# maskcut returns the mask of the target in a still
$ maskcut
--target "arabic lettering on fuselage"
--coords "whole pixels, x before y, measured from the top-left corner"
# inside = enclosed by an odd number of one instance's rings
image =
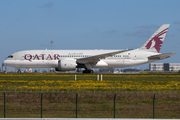
[[[50,55],[52,54],[38,54],[40,55],[36,54],[35,55],[29,54],[25,54],[24,57],[24,59],[29,61],[36,60],[59,60],[59,58],[63,55],[56,54]],[[69,54],[64,56],[79,56],[84,54],[82,53],[67,53]]]
[[[68,53],[68,55],[83,55],[83,53]]]

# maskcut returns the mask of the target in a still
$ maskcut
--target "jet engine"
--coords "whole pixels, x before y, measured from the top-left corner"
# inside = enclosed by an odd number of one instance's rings
[[[58,66],[54,69],[57,71],[70,71],[73,70],[71,71],[75,70],[77,65],[76,60],[59,60],[58,62]]]

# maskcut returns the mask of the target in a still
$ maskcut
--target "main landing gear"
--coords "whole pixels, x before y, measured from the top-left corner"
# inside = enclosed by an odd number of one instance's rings
[[[88,69],[82,71],[84,72],[81,73],[94,73],[94,71],[92,70],[86,70]]]

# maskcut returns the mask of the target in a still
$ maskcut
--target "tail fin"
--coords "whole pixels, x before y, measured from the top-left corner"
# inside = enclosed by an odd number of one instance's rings
[[[160,50],[165,37],[170,24],[166,24],[162,25],[149,39],[138,49],[148,50],[147,51],[155,52],[159,53]]]

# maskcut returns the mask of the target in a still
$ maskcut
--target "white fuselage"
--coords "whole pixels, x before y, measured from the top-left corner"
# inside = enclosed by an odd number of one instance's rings
[[[140,47],[138,49],[132,50],[33,50],[23,51],[17,52],[9,56],[8,57],[3,63],[4,65],[19,68],[54,68],[58,71],[67,71],[74,70],[77,68],[85,68],[85,72],[84,70],[83,73],[92,73],[94,72],[90,69],[92,68],[113,67],[126,67],[138,65],[148,63],[167,58],[176,53],[167,53],[161,54],[159,53],[168,29],[169,28],[169,24],[164,24]]]
[[[61,60],[76,60],[80,58],[84,58],[112,52],[119,51],[117,50],[26,50],[28,51],[23,51],[17,52],[9,56],[3,63],[4,65],[19,68],[56,68],[58,65],[58,61]],[[138,65],[156,61],[158,60],[148,60],[148,57],[152,55],[158,55],[159,53],[145,51],[137,49],[136,49],[134,50],[133,50],[114,55],[115,56],[108,57],[104,59],[100,59],[98,62],[94,63],[91,64],[92,68],[112,67],[125,67]]]

